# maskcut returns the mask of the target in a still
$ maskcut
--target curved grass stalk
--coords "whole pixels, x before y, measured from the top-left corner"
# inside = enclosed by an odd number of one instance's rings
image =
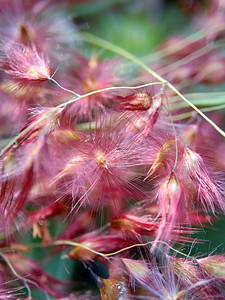
[[[111,87],[94,91],[71,99],[61,104],[50,110],[44,114],[38,119],[20,133],[7,144],[0,152],[0,156],[12,146],[14,145],[16,147],[17,140],[27,133],[35,126],[45,119],[56,109],[60,108],[64,108],[68,105],[81,99],[101,92],[113,90],[118,89],[129,89],[140,88],[156,84],[165,84],[179,96],[187,105],[191,107],[199,114],[217,130],[221,135],[225,137],[225,132],[220,128],[199,109],[182,94],[170,83],[162,77],[152,70],[144,63],[139,59],[132,54],[125,50],[109,42],[95,36],[89,33],[83,33],[82,36],[85,41],[91,43],[109,50],[118,54],[126,58],[134,63],[138,65],[154,76],[160,82],[155,82],[137,86],[130,87],[126,86],[120,87]],[[215,105],[215,99],[214,102]]]
[[[154,243],[154,241],[150,241],[145,243],[139,243],[128,246],[114,252],[103,254],[105,253],[99,252],[94,250],[89,247],[79,243],[67,240],[60,240],[53,242],[50,246],[67,245],[76,247],[80,247],[91,252],[95,254],[103,257],[107,257],[114,256],[123,252],[127,250],[138,247],[142,247],[150,245]],[[171,246],[166,242],[162,241],[158,241],[158,243],[165,245],[173,251],[183,256],[190,258],[190,257],[189,253],[188,255],[176,249]],[[196,259],[194,258],[193,258],[191,259]]]
[[[106,88],[100,89],[87,93],[76,98],[72,98],[69,100],[61,104],[60,104],[53,109],[61,108],[65,108],[68,105],[77,101],[83,98],[91,96],[99,93],[113,90],[126,89],[137,89],[146,87],[156,85],[162,85],[162,82],[160,81],[158,82],[153,82],[136,86],[114,86]]]
[[[0,252],[0,257],[2,257],[2,258],[6,263],[14,275],[19,279],[24,282],[24,286],[26,287],[27,291],[28,298],[30,299],[32,298],[31,293],[31,291],[27,283],[30,283],[37,287],[38,287],[38,284],[31,280],[27,279],[22,276],[19,275],[13,267],[9,260],[8,260],[4,254]]]
[[[180,114],[178,114],[174,116],[173,115],[171,121],[177,121],[185,119],[187,119],[194,116],[193,113],[197,115],[197,112],[195,112],[191,111],[193,112],[188,112]],[[218,105],[210,107],[205,107],[200,110],[205,113],[206,112],[210,112],[219,110],[224,109],[225,109],[225,104],[220,104],[222,105]],[[84,129],[82,130],[87,130],[92,129],[90,130],[96,129],[96,125],[95,122],[91,122],[93,123],[84,123],[80,124],[80,128]]]
[[[56,80],[51,77],[48,79],[50,80],[56,84],[59,88],[65,91],[73,94],[77,97],[80,97],[81,95],[71,90],[66,88],[59,84]]]
[[[0,153],[0,157],[9,149],[13,146],[16,148],[17,146],[17,140],[21,138],[33,128],[41,122],[46,119],[50,117],[57,109],[64,108],[68,105],[86,97],[88,97],[99,93],[113,90],[124,89],[137,89],[154,85],[162,85],[162,83],[160,82],[151,82],[153,83],[142,84],[144,85],[132,86],[126,86],[110,87],[90,92],[75,98],[74,97],[63,103],[62,103],[55,107],[49,110],[45,113],[39,118],[27,127],[15,137],[2,149]]]
[[[43,244],[41,243],[34,243],[26,245],[29,249],[40,248],[47,248],[55,246],[61,246],[65,245],[75,247],[79,247],[92,253],[105,258],[109,257],[114,256],[128,250],[138,247],[143,247],[154,244],[156,242],[154,241],[150,241],[143,243],[132,244],[132,245],[122,248],[114,252],[108,253],[103,253],[93,249],[83,244],[69,240],[58,240],[43,246]],[[0,256],[2,256],[5,260],[14,274],[15,274],[17,278],[22,279],[25,277],[22,277],[14,270],[12,266],[8,260],[3,254],[4,252],[9,253],[7,252],[12,252],[16,251],[11,248],[7,247],[3,248],[1,248]],[[190,253],[187,254],[180,251],[169,245],[167,242],[163,241],[159,241],[156,243],[161,244],[166,246],[177,254],[178,254],[195,261],[197,259],[193,256],[190,256]],[[25,279],[28,283],[29,282],[33,284],[36,285],[36,283],[28,279]],[[67,258],[66,254],[63,258]]]
[[[43,246],[43,244],[41,243],[34,243],[26,245],[29,249],[39,248],[43,247],[46,248],[54,246],[59,246],[66,245],[75,247],[79,247],[89,251],[99,256],[106,257],[114,256],[127,250],[129,250],[136,247],[144,247],[152,244],[156,241],[150,241],[143,243],[132,244],[132,245],[122,248],[114,252],[108,253],[103,253],[95,250],[83,244],[69,240],[58,240]],[[193,259],[195,259],[195,257],[191,257],[190,254],[186,254],[174,248],[164,241],[158,241],[159,244],[162,244],[168,246],[168,248],[180,255]],[[7,247],[3,248],[1,248],[0,256],[5,257],[3,254],[5,252],[14,252],[15,250],[11,248]],[[20,275],[19,276],[16,272],[18,279]],[[30,282],[34,285],[36,283]]]
[[[106,49],[116,53],[121,56],[126,58],[130,60],[141,67],[158,80],[163,84],[166,85],[184,101],[200,115],[218,131],[221,135],[225,137],[225,132],[220,128],[209,118],[191,102],[182,94],[169,82],[155,72],[139,59],[135,56],[126,50],[112,43],[102,39],[92,34],[88,33],[82,33],[83,40],[87,42]]]

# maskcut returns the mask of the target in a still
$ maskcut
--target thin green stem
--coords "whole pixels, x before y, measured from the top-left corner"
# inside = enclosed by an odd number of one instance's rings
[[[95,36],[95,35],[88,33],[82,33],[83,40],[94,45],[102,47],[118,54],[132,61],[141,67],[153,76],[163,84],[165,84],[184,101],[191,107],[200,115],[210,124],[223,136],[225,137],[225,132],[220,128],[209,118],[202,112],[192,103],[183,95],[169,82],[155,72],[139,59],[135,56],[129,52],[122,48],[112,43]]]
[[[56,80],[51,77],[51,78],[48,79],[50,80],[56,84],[59,88],[65,91],[73,94],[77,97],[80,97],[81,95],[75,92],[60,85]]]
[[[150,245],[154,243],[156,241],[150,241],[143,243],[132,244],[129,246],[120,249],[114,252],[107,253],[103,253],[93,249],[81,243],[72,241],[70,240],[57,240],[45,245],[41,243],[34,243],[25,245],[30,249],[39,248],[47,248],[55,246],[59,246],[66,245],[75,247],[79,247],[83,249],[87,250],[95,254],[103,257],[107,257],[116,255],[130,249],[137,247],[142,247]],[[176,249],[171,246],[166,242],[162,241],[158,241],[158,243],[167,245],[170,249],[177,253],[187,257],[191,257],[188,255]],[[3,258],[7,259],[3,253],[6,252],[6,253],[11,252],[15,252],[15,249],[9,248],[10,247],[5,247],[0,249],[0,256],[5,257]],[[18,278],[21,276],[16,273],[15,273]],[[13,272],[16,270],[12,269],[14,270]],[[9,263],[11,266],[10,262]]]
[[[142,247],[150,245],[154,243],[154,241],[149,241],[145,243],[141,243],[133,244],[127,247],[125,247],[114,252],[108,253],[104,253],[96,251],[83,244],[67,240],[59,240],[54,242],[50,245],[48,246],[67,245],[76,247],[80,247],[93,253],[100,256],[107,257],[114,256],[127,250],[129,250],[136,247]],[[159,241],[158,243],[164,244],[167,246],[172,250],[177,253],[182,255],[183,256],[191,258],[190,257],[190,256],[174,248],[167,243],[163,241]]]

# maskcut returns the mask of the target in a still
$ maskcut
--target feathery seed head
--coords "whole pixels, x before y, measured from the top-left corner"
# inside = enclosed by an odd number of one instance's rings
[[[141,91],[137,91],[137,92],[127,96],[123,98],[124,97],[118,97],[120,101],[120,103],[125,110],[138,111],[143,111],[147,110],[151,107],[152,103],[152,97],[150,93],[149,92]]]
[[[0,56],[0,68],[7,74],[11,76],[11,83],[10,87],[16,90],[24,90],[23,96],[29,89],[26,90],[26,87],[31,89],[33,87],[40,84],[44,81],[49,80],[50,76],[50,72],[49,63],[44,57],[39,55],[34,44],[30,47],[20,44],[6,43],[6,45],[0,45],[0,50],[2,50],[4,54],[3,56]],[[15,86],[13,86],[12,82],[15,82]]]
[[[174,173],[172,173],[162,184],[159,190],[159,199],[162,211],[163,211],[167,214],[171,209],[173,214],[174,212],[175,214],[175,206],[176,208],[180,200],[181,189],[180,184]]]
[[[141,164],[136,146],[131,144],[131,142],[124,139],[124,132],[121,132],[120,128],[101,128],[90,134],[82,132],[78,133],[81,139],[67,145],[61,145],[59,150],[62,155],[56,155],[62,158],[59,163],[62,167],[56,166],[56,176],[54,181],[60,191],[62,186],[67,187],[62,190],[72,195],[74,200],[82,203],[86,202],[93,205],[106,204],[113,202],[123,201],[125,195],[131,194],[131,190],[135,193],[135,185],[130,182],[137,176],[137,165]],[[65,151],[62,150],[64,147]]]
[[[186,165],[189,171],[195,171],[200,172],[200,165],[202,160],[200,156],[200,155],[188,148],[185,148],[184,153],[184,157]]]
[[[210,211],[215,214],[215,209],[216,207],[224,211],[225,209],[225,205],[223,197],[222,192],[211,179],[209,175],[208,171],[200,155],[188,148],[185,148],[184,153],[184,163],[187,169],[188,174],[190,179],[197,191],[197,196],[198,202],[200,198],[200,203],[202,207],[205,211]]]
[[[171,154],[174,154],[175,150],[175,140],[168,140],[168,141],[164,143],[157,153],[156,158],[149,171],[148,172],[148,176],[152,175],[156,170],[162,166],[166,167],[168,162],[168,158],[171,157]]]
[[[225,256],[222,254],[217,254],[219,255],[214,255],[203,258],[198,259],[197,261],[198,263],[202,268],[205,271],[210,275],[214,277],[217,277],[218,279],[225,280]]]

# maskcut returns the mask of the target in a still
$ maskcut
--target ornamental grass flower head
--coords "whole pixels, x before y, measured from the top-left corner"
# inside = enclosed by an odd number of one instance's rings
[[[208,172],[200,155],[188,148],[185,148],[184,153],[184,161],[189,177],[197,192],[197,196],[198,200],[202,206],[205,211],[209,211],[213,213],[218,209],[224,211],[224,207],[223,190],[219,189],[217,185],[210,179]]]
[[[50,76],[50,69],[48,60],[44,58],[44,56],[38,53],[34,44],[31,44],[31,46],[26,46],[22,44],[13,43],[5,41],[5,45],[1,41],[0,48],[2,53],[0,57],[0,67],[2,71],[9,75],[9,82],[13,89],[17,90],[18,89],[25,94],[33,87],[40,85],[45,81],[49,80]]]
[[[0,10],[1,14],[0,25],[0,34],[12,42],[22,44],[25,46],[35,45],[38,51],[43,51],[44,48],[47,52],[51,52],[51,56],[59,58],[59,50],[63,49],[63,47],[67,47],[77,39],[77,32],[75,24],[72,22],[71,18],[67,18],[60,8],[60,11],[52,1],[47,0],[37,1],[36,0],[31,2],[23,0],[19,1],[15,0],[9,1],[2,1]],[[65,3],[62,3],[61,8],[65,7]]]
[[[8,230],[8,226],[14,226],[16,222],[16,218],[20,215],[21,211],[29,201],[29,196],[32,190],[37,184],[37,182],[44,187],[46,187],[46,179],[49,175],[46,161],[48,160],[49,154],[47,143],[47,136],[58,127],[57,119],[59,118],[61,110],[55,108],[52,110],[47,108],[40,111],[32,116],[26,126],[21,131],[16,140],[16,148],[14,144],[2,151],[1,155],[0,168],[1,172],[0,174],[1,182],[0,205],[3,215],[1,222],[1,230],[6,231]],[[46,160],[42,161],[41,157],[45,157]],[[44,125],[48,124],[47,127]]]
[[[161,267],[153,257],[150,261],[146,262],[144,260],[122,259],[130,278],[131,286],[135,294],[136,299],[143,299],[142,297],[154,299],[174,299],[179,300],[196,299],[212,299],[215,295],[219,299],[223,299],[222,291],[216,287],[216,283],[206,275],[201,275],[201,270],[195,270],[195,265],[189,266],[184,264],[178,272],[174,271],[173,266],[171,266],[169,257],[165,257],[164,262]],[[188,268],[190,268],[192,272],[195,271],[192,275],[196,274],[198,277],[197,281],[192,280],[190,275],[190,281],[187,280]],[[187,274],[184,276],[184,271]]]
[[[88,33],[88,26],[92,32],[101,27],[102,35],[110,29],[110,39],[114,37],[111,21],[116,14],[119,23],[121,14],[130,14],[128,26],[120,26],[121,33],[128,28],[128,37],[133,30],[133,12],[141,27],[142,21],[146,24],[141,31],[145,40],[151,41],[144,34],[146,29],[156,30],[154,36],[160,37],[161,27],[153,25],[156,19],[147,15],[148,7],[140,18],[138,8],[142,1],[116,5],[113,1],[100,9],[95,0],[88,4],[78,0],[62,1],[43,0],[39,1],[17,0],[8,1],[0,0],[0,143],[0,299],[57,299],[112,300],[116,299],[195,300],[225,299],[224,253],[218,247],[213,254],[208,255],[209,247],[204,248],[208,230],[218,234],[216,221],[225,211],[224,184],[225,159],[224,154],[224,96],[222,92],[212,91],[212,85],[222,91],[224,58],[222,47],[224,43],[224,1],[216,0],[207,3],[203,9],[202,3],[188,3],[185,12],[190,14],[185,23],[185,32],[196,31],[189,36],[181,33],[169,37],[149,55],[140,58],[117,45]],[[164,14],[170,11],[157,4],[154,8],[154,16],[161,15],[159,24],[169,27]],[[135,45],[142,49],[141,38],[138,33],[135,37]],[[118,24],[113,21],[113,29]]]
[[[123,131],[120,125],[113,124],[110,121],[105,128],[105,120],[100,120],[96,125],[96,130],[90,133],[86,132],[78,131],[78,140],[66,145],[59,147],[56,153],[60,159],[57,163],[57,157],[53,159],[55,164],[55,176],[53,179],[53,183],[61,196],[65,193],[73,197],[74,207],[79,207],[87,204],[93,207],[101,207],[105,205],[110,205],[111,209],[116,211],[119,203],[124,201],[125,197],[131,197],[135,195],[140,198],[143,194],[135,183],[135,180],[138,180],[139,172],[138,167],[142,165],[143,163],[139,154],[142,150],[142,145],[134,144],[131,139],[126,139],[126,131]]]

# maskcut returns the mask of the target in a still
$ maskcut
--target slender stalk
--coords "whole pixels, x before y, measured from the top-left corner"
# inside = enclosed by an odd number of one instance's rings
[[[60,108],[64,108],[68,105],[86,97],[97,94],[102,92],[114,90],[123,89],[137,89],[149,86],[156,85],[160,85],[163,83],[159,82],[154,82],[150,83],[136,86],[130,86],[112,87],[101,89],[87,93],[78,97],[74,98],[74,97],[63,103],[62,103],[43,114],[43,115],[27,127],[22,131],[15,137],[2,149],[0,153],[0,157],[9,149],[13,146],[17,148],[17,140],[24,136],[27,133],[33,128],[41,122],[46,119],[56,110]]]
[[[48,79],[50,80],[56,84],[57,86],[63,90],[73,94],[77,97],[80,97],[81,95],[69,89],[65,88],[59,84],[56,80],[51,77],[51,78]]]
[[[166,85],[184,101],[191,107],[200,115],[219,132],[221,135],[225,137],[225,132],[220,128],[209,118],[191,102],[182,94],[169,82],[155,72],[139,59],[135,56],[129,52],[122,48],[112,43],[95,36],[95,35],[88,33],[82,33],[82,36],[85,41],[94,45],[102,47],[118,54],[132,61],[141,67],[153,76],[163,84]]]

